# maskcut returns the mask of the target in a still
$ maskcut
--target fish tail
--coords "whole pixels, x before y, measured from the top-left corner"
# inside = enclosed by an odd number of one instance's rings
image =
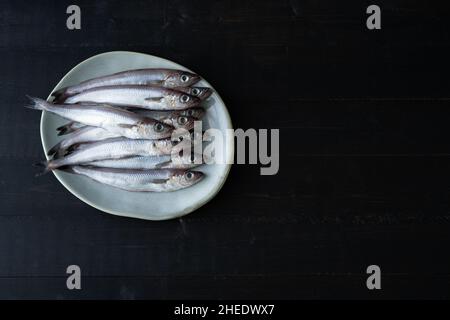
[[[52,155],[60,152],[62,142],[59,142],[47,151],[47,155],[50,156]]]
[[[51,161],[42,161],[40,162],[34,163],[33,166],[38,167],[44,169],[39,173],[38,173],[35,175],[36,177],[44,175],[49,172],[53,170],[53,166],[51,165]]]
[[[61,149],[58,149],[56,153],[55,153],[53,157],[54,159],[58,159],[63,157],[68,154],[68,150],[64,148],[59,148]]]
[[[35,110],[48,110],[48,102],[42,99],[33,97],[27,95],[27,96],[30,100],[31,104],[24,106],[27,108]]]
[[[53,155],[53,159],[56,160],[66,156],[72,153],[77,150],[80,146],[82,144],[78,143],[76,144],[71,145],[68,147],[64,147],[54,148],[56,149]]]
[[[73,126],[74,122],[70,122],[57,128],[58,134],[56,135],[60,136],[68,134],[73,132],[77,130],[78,129]]]
[[[55,91],[50,95],[54,97],[53,103],[61,103],[65,101],[69,96],[69,95],[67,92],[67,87],[65,87],[60,89],[59,89]]]

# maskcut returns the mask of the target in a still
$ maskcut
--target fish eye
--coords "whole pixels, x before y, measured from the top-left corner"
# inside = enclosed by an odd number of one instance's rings
[[[187,112],[188,117],[189,116],[193,116],[194,112],[194,110],[193,109],[189,109]]]
[[[199,96],[200,90],[198,88],[192,88],[192,94],[197,96],[198,94]]]
[[[183,95],[180,97],[180,101],[183,103],[185,103],[189,101],[190,99],[188,95]]]
[[[154,126],[155,131],[158,132],[162,132],[164,129],[164,125],[160,123],[156,123]]]
[[[181,126],[182,125],[186,124],[188,120],[187,117],[182,116],[178,118],[178,122]]]
[[[186,173],[185,176],[187,180],[190,180],[194,178],[194,173],[193,173],[189,171],[189,172]]]
[[[189,76],[184,74],[180,77],[181,82],[187,82],[189,80]]]

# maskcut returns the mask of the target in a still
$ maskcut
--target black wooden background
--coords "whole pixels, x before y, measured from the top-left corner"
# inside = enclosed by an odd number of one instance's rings
[[[450,11],[443,2],[402,0],[346,1],[317,0],[231,1],[45,1],[1,0],[0,5],[0,298],[93,298],[120,299],[143,298],[167,299],[210,298],[450,298],[450,198],[450,98]],[[228,106],[235,128],[280,128],[281,152],[279,175],[260,177],[258,165],[234,165],[222,192],[207,205],[180,220],[153,222],[112,216],[93,209],[70,194],[51,174],[37,178],[31,164],[44,158],[39,133],[40,114],[23,108],[26,94],[44,97],[70,68],[92,55],[113,50],[131,50],[168,58],[196,70],[218,90]],[[366,287],[366,267],[374,263],[382,267],[382,291],[369,291]],[[75,3],[82,9],[82,30],[70,32],[66,27],[66,6]],[[369,31],[366,27],[366,7],[374,3],[382,8],[382,30]],[[66,290],[66,268],[73,263],[82,268],[82,290]]]

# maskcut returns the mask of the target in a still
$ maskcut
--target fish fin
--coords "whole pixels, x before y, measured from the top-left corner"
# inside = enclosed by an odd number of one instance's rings
[[[82,101],[74,103],[74,105],[83,106],[91,106],[93,105],[101,107],[112,107],[112,105],[111,104],[95,102],[93,101]]]
[[[33,97],[27,95],[27,97],[30,101],[31,103],[30,105],[26,105],[23,107],[35,110],[47,110],[47,108],[48,102],[42,99]]]
[[[81,101],[73,103],[69,103],[70,105],[83,106],[89,106],[93,105],[100,106],[112,106],[109,104],[101,103],[93,101],[89,101],[85,100],[87,101]]]
[[[167,182],[167,179],[154,179],[156,180],[152,180],[151,183],[158,184],[163,184]]]
[[[60,136],[68,134],[73,132],[79,129],[74,127],[75,122],[73,120],[72,122],[66,123],[66,124],[61,126],[56,129],[58,132],[58,134],[56,135]]]
[[[56,153],[53,155],[53,159],[58,159],[63,157],[70,153],[66,148],[61,148],[59,149],[58,149]]]
[[[55,91],[50,95],[54,97],[53,103],[61,103],[65,101],[69,96],[67,93],[67,87],[65,87],[60,89],[59,89]]]
[[[84,142],[82,143],[76,143],[72,145],[65,150],[67,153],[65,154],[71,153],[75,151],[79,151],[84,149],[93,143],[96,143],[94,142]]]
[[[35,163],[32,165],[35,167],[43,168],[42,172],[36,174],[35,177],[38,177],[44,175],[52,170],[49,166],[49,162],[47,161],[43,161]]]
[[[73,152],[79,149],[79,148],[83,148],[81,147],[81,143],[78,143],[71,145],[65,150],[68,154]]]
[[[67,129],[69,130],[62,130],[57,133],[57,136],[63,136],[71,133],[75,131],[71,131],[71,129]]]
[[[171,160],[170,160],[168,161],[167,161],[160,163],[156,165],[155,164],[155,168],[162,168],[166,165],[170,164],[171,162]]]
[[[70,146],[66,148],[61,148],[53,155],[53,159],[58,159],[73,153],[73,152],[81,150],[84,148],[83,144],[90,144],[88,143],[77,143]]]
[[[67,156],[71,155],[74,151],[69,151],[68,149],[62,148],[55,154],[54,154],[52,159],[54,160],[58,160]]]
[[[160,102],[165,98],[163,97],[149,97],[144,99],[145,101],[154,102]]]
[[[61,146],[61,142],[60,142],[56,144],[51,148],[47,151],[47,155],[49,156],[54,154],[58,152],[59,152],[59,150]]]
[[[83,144],[81,143],[77,143],[73,144],[66,149],[67,152],[70,153],[74,152],[75,151],[83,149]]]

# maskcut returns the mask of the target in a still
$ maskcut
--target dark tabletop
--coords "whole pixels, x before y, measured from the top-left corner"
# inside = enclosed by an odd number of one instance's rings
[[[181,298],[450,298],[450,201],[450,125],[449,77],[450,69],[450,11],[441,1],[315,1],[311,0],[243,1],[75,1],[81,8],[82,30],[68,31],[66,8],[74,1],[39,1],[7,0],[0,3],[0,225],[0,298]],[[280,172],[273,176],[260,176],[260,165],[234,165],[223,189],[212,201],[183,219],[155,222],[113,216],[98,211],[71,195],[51,174],[35,178],[37,170],[30,165],[44,158],[39,131],[40,114],[24,108],[27,94],[44,98],[71,67],[96,54],[116,50],[129,50],[161,56],[196,70],[216,88],[228,107],[235,128],[280,128]],[[66,289],[66,267],[75,263],[82,269],[82,291]],[[382,9],[382,30],[366,29],[366,7],[374,2]],[[369,291],[366,286],[366,266],[379,265],[382,273],[382,290]]]

